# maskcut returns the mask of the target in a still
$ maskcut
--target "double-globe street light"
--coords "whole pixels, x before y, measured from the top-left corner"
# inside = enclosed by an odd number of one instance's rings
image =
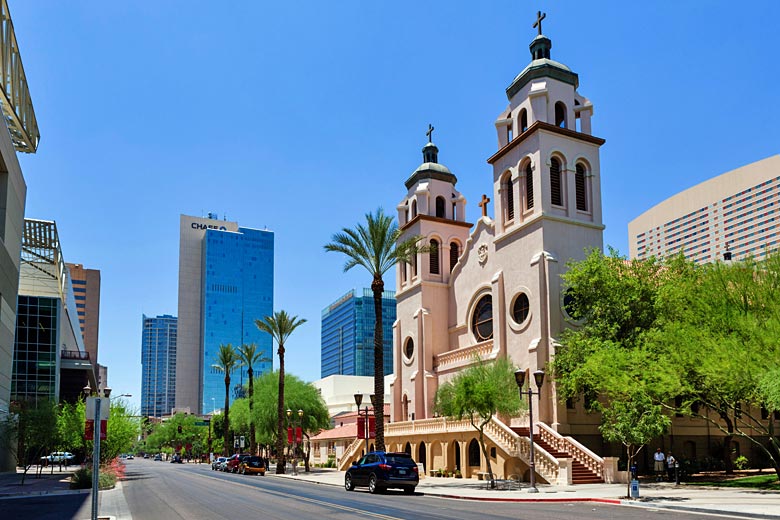
[[[523,394],[528,394],[529,410],[529,430],[530,452],[530,487],[528,490],[529,493],[537,493],[538,491],[535,485],[535,468],[534,451],[533,430],[534,426],[533,421],[533,395],[540,396],[545,374],[543,370],[538,370],[533,373],[533,377],[537,388],[536,392],[532,391],[530,380],[528,382],[528,389],[524,392],[523,388],[526,377],[526,370],[518,369],[515,373],[515,379],[522,399]]]
[[[292,430],[293,454],[293,475],[297,475],[297,461],[296,457],[297,453],[297,440],[298,436],[295,424],[295,418],[292,410],[288,408],[286,412],[288,419],[290,422]],[[302,409],[297,410],[297,415],[299,419],[299,423],[302,431],[302,422],[304,413]]]

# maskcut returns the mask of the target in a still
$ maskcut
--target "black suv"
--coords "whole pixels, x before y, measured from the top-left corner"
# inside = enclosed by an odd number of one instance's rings
[[[352,466],[347,471],[345,477],[345,489],[350,492],[357,486],[368,486],[370,493],[379,493],[388,488],[399,488],[408,494],[412,494],[419,482],[418,467],[409,454],[389,452],[370,452],[357,462],[353,462]]]

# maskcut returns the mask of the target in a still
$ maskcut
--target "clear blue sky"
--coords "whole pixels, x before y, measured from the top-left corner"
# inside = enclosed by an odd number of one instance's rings
[[[482,193],[491,193],[492,172],[485,159],[497,150],[494,120],[507,104],[505,89],[530,60],[529,49],[537,9],[547,12],[543,31],[553,42],[552,56],[580,74],[580,92],[595,103],[593,133],[607,140],[601,154],[605,242],[627,254],[627,222],[668,196],[718,174],[780,152],[778,74],[780,2],[689,1],[685,2],[485,1],[299,2],[107,1],[8,0],[42,136],[38,154],[20,157],[28,187],[26,216],[57,221],[65,260],[102,270],[100,361],[109,366],[109,383],[117,393],[132,393],[139,404],[141,315],[177,314],[178,214],[200,215],[212,211],[248,227],[267,227],[276,232],[275,307],[309,319],[287,344],[287,370],[308,380],[319,379],[320,310],[352,287],[368,286],[370,279],[363,271],[342,275],[343,259],[322,249],[332,234],[380,206],[393,213],[405,193],[404,181],[419,164],[428,122],[434,125],[440,160],[458,176],[458,188],[468,199],[467,219],[474,222],[480,211],[476,204]],[[394,289],[393,273],[385,281]]]

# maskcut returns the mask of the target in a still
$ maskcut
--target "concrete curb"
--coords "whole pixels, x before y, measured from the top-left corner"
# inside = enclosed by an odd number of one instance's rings
[[[712,509],[695,507],[679,506],[671,504],[659,504],[645,503],[627,500],[621,500],[620,504],[625,506],[649,509],[660,509],[713,515],[717,515],[726,517],[769,520],[780,520],[780,516],[774,515],[769,515],[757,513],[746,513],[735,511],[716,509]]]
[[[91,493],[91,489],[83,489],[79,490],[69,490],[47,491],[38,491],[22,493],[4,494],[0,494],[0,500],[18,499],[23,498],[46,496],[56,496],[78,494],[87,494]]]

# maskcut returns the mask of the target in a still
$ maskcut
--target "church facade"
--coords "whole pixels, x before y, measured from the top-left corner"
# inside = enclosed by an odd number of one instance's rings
[[[430,141],[423,149],[423,163],[406,182],[407,193],[397,209],[403,239],[415,235],[422,236],[431,253],[421,254],[413,263],[397,267],[397,320],[394,331],[395,346],[392,420],[400,421],[433,417],[433,404],[437,386],[474,361],[474,354],[488,360],[506,356],[517,366],[533,371],[546,368],[558,337],[571,320],[566,312],[560,277],[568,260],[584,258],[587,248],[602,248],[602,228],[599,149],[605,141],[591,134],[592,103],[578,92],[578,76],[566,66],[550,59],[551,40],[540,34],[531,43],[532,61],[507,88],[508,106],[494,122],[498,136],[496,153],[488,159],[493,169],[491,198],[482,195],[482,216],[474,226],[464,221],[466,200],[456,189],[456,176],[437,160],[438,150]],[[565,406],[558,405],[551,385],[544,386],[539,404],[540,420],[568,434],[571,422]],[[488,201],[495,201],[493,216],[488,216]]]

